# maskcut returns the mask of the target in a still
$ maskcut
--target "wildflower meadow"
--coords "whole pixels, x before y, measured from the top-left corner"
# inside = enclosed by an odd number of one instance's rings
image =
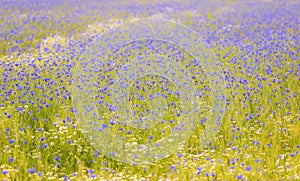
[[[0,180],[200,180],[300,180],[300,0],[245,0],[238,1],[202,0],[146,1],[131,0],[110,1],[50,0],[0,0]]]

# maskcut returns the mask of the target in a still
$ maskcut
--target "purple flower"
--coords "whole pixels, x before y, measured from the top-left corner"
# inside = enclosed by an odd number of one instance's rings
[[[204,124],[206,120],[206,118],[202,118],[200,121],[200,124]]]
[[[170,166],[170,169],[174,171],[176,171],[176,166]]]
[[[179,158],[181,158],[183,155],[180,153],[178,153],[177,156]]]
[[[13,162],[14,161],[13,157],[11,157],[7,160],[10,162]]]
[[[23,110],[23,108],[16,108],[17,111],[22,112]]]
[[[202,171],[203,169],[203,167],[201,166],[197,168],[197,171]]]
[[[235,146],[230,149],[236,151],[238,148]]]
[[[72,140],[67,140],[67,143],[70,144],[72,143]]]
[[[69,179],[68,178],[67,176],[62,176],[62,177],[65,181]]]
[[[90,178],[93,179],[97,178],[97,175],[95,174],[91,174]]]
[[[247,166],[245,169],[247,171],[249,171],[253,168],[251,166]]]
[[[8,175],[8,171],[3,169],[2,172],[2,174],[6,175],[7,173]]]
[[[88,171],[89,174],[94,173],[94,170],[90,169]]]
[[[9,139],[9,143],[12,144],[15,142],[13,139]]]
[[[240,180],[243,179],[243,175],[241,174],[239,174],[239,176],[238,174],[236,178]]]
[[[35,173],[35,168],[28,168],[28,172],[31,174]]]

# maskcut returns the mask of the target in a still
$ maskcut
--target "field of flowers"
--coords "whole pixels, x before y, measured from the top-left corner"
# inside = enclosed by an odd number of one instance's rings
[[[62,0],[41,1],[33,0],[0,0],[0,180],[186,180],[300,180],[300,12],[300,2],[296,0],[278,1],[274,0],[234,1],[207,0],[193,1],[176,0],[172,1],[130,1]],[[223,73],[224,85],[227,95],[221,99],[226,102],[226,107],[222,112],[222,119],[218,121],[220,129],[210,141],[205,144],[205,148],[200,147],[201,135],[205,129],[209,109],[197,118],[193,134],[183,145],[178,146],[176,153],[153,164],[130,164],[117,161],[103,154],[88,141],[79,124],[72,102],[72,91],[73,69],[78,64],[80,55],[104,33],[113,28],[121,28],[122,24],[144,18],[154,18],[167,19],[178,22],[192,29],[204,38],[208,48],[214,55],[214,62]],[[160,126],[146,133],[133,129],[118,127],[115,122],[107,122],[108,127],[125,137],[129,141],[143,143],[155,142],[166,134],[170,133],[170,129],[176,122],[176,116],[171,115],[173,109],[167,110],[167,128]],[[152,50],[148,53],[163,51],[167,45],[141,41],[141,53],[148,51],[151,43]],[[211,89],[201,86],[201,97],[209,99]],[[103,109],[105,113],[113,114],[111,110]],[[190,55],[174,54],[180,58]],[[178,101],[178,97],[170,97],[174,102]],[[174,89],[176,85],[171,85],[167,88]],[[160,80],[152,77],[153,81]]]

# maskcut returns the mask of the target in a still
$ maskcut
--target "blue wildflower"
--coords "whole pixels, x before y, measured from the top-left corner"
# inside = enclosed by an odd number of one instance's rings
[[[35,168],[28,168],[28,172],[31,174],[35,173]]]

